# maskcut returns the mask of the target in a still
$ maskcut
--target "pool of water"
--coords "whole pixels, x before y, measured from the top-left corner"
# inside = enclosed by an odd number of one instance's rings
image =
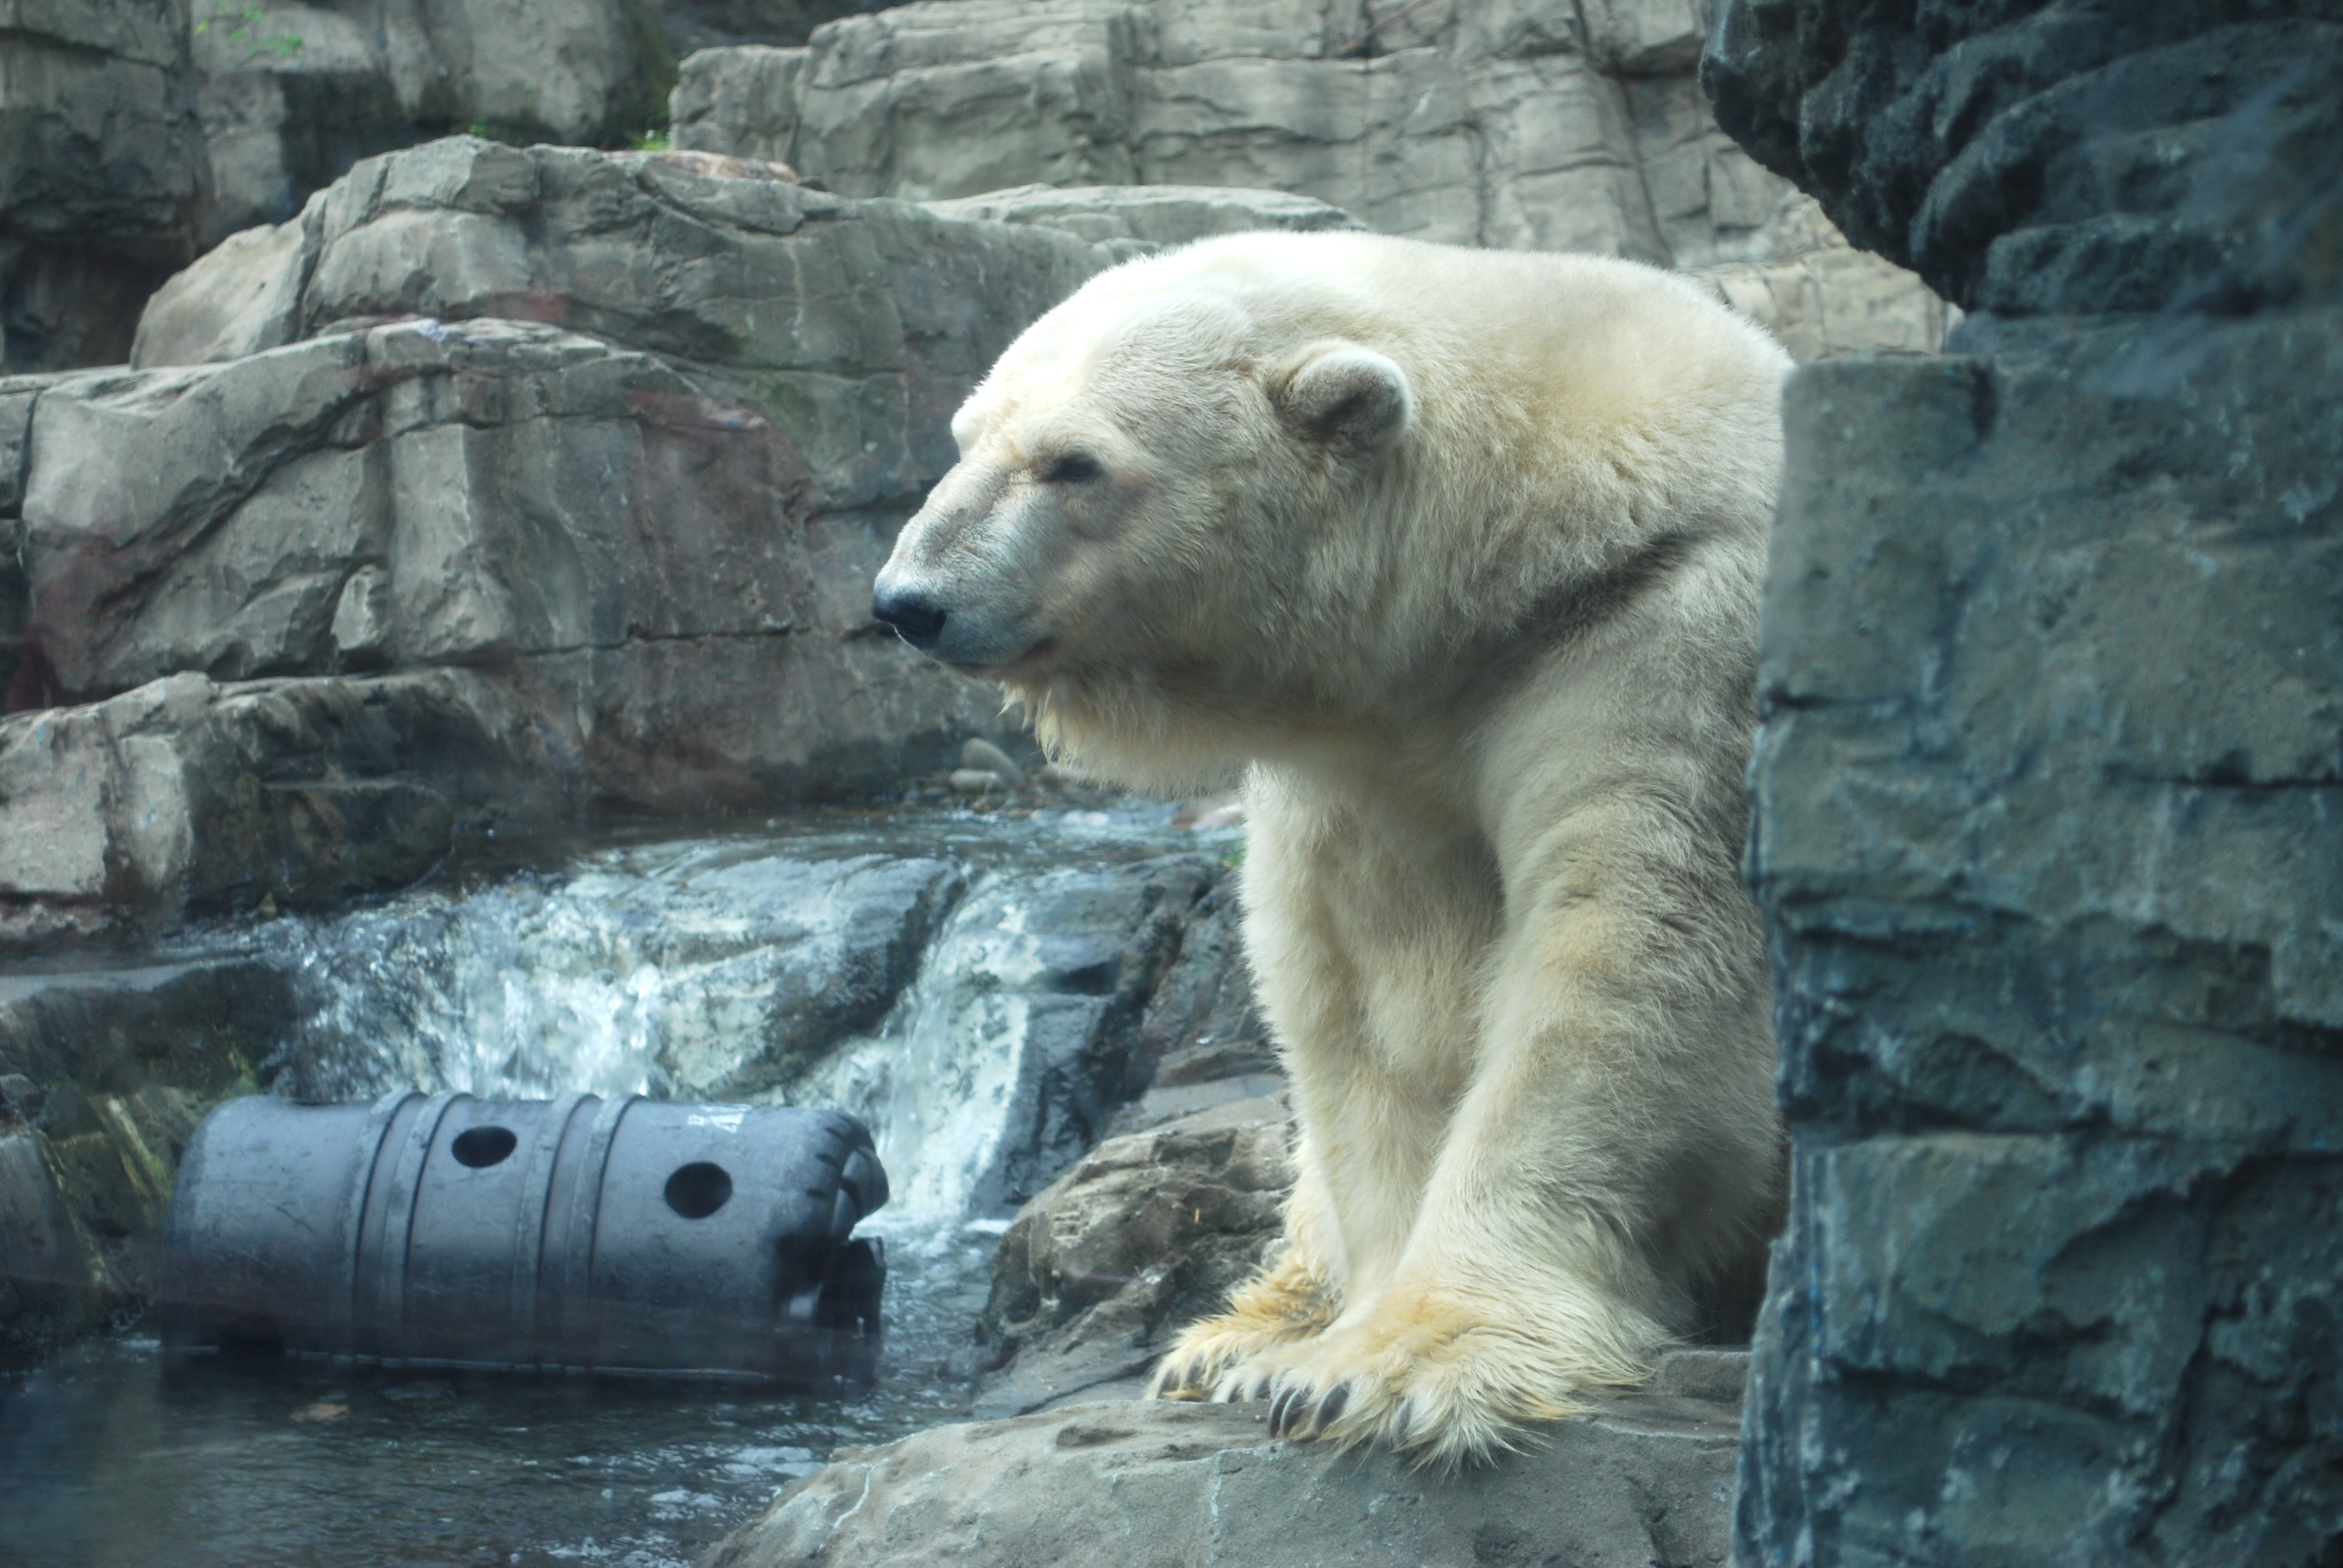
[[[0,1561],[17,1568],[235,1568],[609,1563],[638,1568],[680,1568],[840,1446],[881,1442],[959,1415],[966,1405],[965,1371],[949,1366],[981,1304],[990,1237],[977,1235],[925,1250],[898,1248],[882,1367],[869,1392],[846,1398],[760,1394],[726,1388],[281,1370],[259,1375],[211,1369],[166,1374],[156,1342],[131,1332],[80,1347],[8,1388],[0,1400]]]
[[[872,1123],[900,1201],[864,1223],[889,1245],[886,1339],[874,1382],[850,1394],[792,1394],[728,1386],[485,1378],[297,1366],[241,1376],[217,1368],[166,1373],[156,1342],[136,1323],[0,1385],[0,1563],[11,1568],[609,1563],[656,1568],[687,1563],[840,1447],[882,1442],[963,1414],[970,1399],[972,1338],[1004,1212],[982,1198],[990,1147],[984,1086],[1016,1078],[1017,1035],[1000,1009],[1050,941],[1021,924],[1061,879],[1171,851],[1226,848],[1168,828],[1168,807],[1001,817],[962,812],[818,813],[694,835],[633,833],[475,856],[417,890],[328,916],[236,921],[188,933],[156,956],[255,952],[300,975],[303,1003],[278,1069],[353,1098],[400,1083],[531,1097],[567,1091],[675,1093],[679,1060],[701,1061],[792,972],[765,957],[795,942],[817,957],[849,917],[839,891],[914,860],[950,862],[956,903],[937,926],[921,971],[886,1014],[788,1092],[846,1106]]]

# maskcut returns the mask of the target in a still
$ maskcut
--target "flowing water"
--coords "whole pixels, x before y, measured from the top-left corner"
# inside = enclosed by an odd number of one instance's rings
[[[0,1388],[0,1564],[119,1565],[685,1564],[840,1446],[881,1442],[960,1413],[969,1396],[969,1339],[1007,1206],[998,1174],[1031,1045],[1034,977],[1081,959],[1035,917],[1083,877],[1171,851],[1219,848],[1168,829],[1168,808],[1001,817],[960,812],[827,813],[686,839],[608,839],[519,861],[476,859],[421,889],[331,917],[250,922],[197,932],[182,950],[257,953],[292,977],[298,1006],[266,1072],[299,1091],[357,1097],[405,1083],[523,1098],[576,1090],[701,1099],[713,1083],[737,1097],[840,1105],[871,1125],[897,1198],[860,1229],[888,1241],[887,1342],[875,1383],[848,1396],[295,1369],[270,1375],[163,1374],[156,1343],[133,1325]]]

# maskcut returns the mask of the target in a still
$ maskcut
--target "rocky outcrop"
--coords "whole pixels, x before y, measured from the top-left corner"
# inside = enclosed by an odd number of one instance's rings
[[[1774,926],[1785,1102],[1793,1126],[1792,1209],[1757,1338],[1736,1548],[1746,1563],[2325,1562],[2343,1548],[2342,1426],[2329,1338],[2343,1301],[2343,1250],[2323,1221],[2342,1194],[2343,638],[2332,608],[2343,586],[2343,279],[2328,241],[2343,216],[2335,23],[2187,5],[1940,9],[1925,35],[1879,7],[1732,0],[1705,68],[1725,120],[1848,225],[1975,307],[1942,362],[1852,360],[1800,371],[1785,405],[1790,457],[1766,591],[1751,875]]]
[[[785,160],[839,191],[928,199],[965,197],[1020,184],[1229,186],[1292,192],[1329,204],[1377,230],[1487,246],[1594,250],[1694,269],[1810,357],[1861,347],[1935,349],[1946,326],[1942,307],[1906,275],[1850,248],[1791,186],[1755,166],[1716,129],[1691,76],[1699,37],[1693,8],[1680,0],[1629,0],[1549,15],[1499,5],[1370,12],[1358,6],[1217,9],[1125,0],[954,0],[846,18],[817,30],[807,47],[715,49],[688,59],[671,105],[679,146]]]
[[[1661,1563],[1715,1568],[1725,1563],[1737,1430],[1737,1355],[1694,1352],[1649,1394],[1604,1401],[1594,1413],[1554,1423],[1527,1452],[1459,1474],[1415,1469],[1385,1451],[1336,1453],[1324,1445],[1269,1440],[1259,1406],[1130,1402],[1084,1404],[1017,1419],[941,1427],[880,1448],[841,1452],[828,1467],[789,1486],[764,1516],[730,1536],[709,1558],[710,1568],[938,1564],[1118,1568],[1134,1563],[1303,1568],[1333,1562],[1404,1568],[1473,1568],[1561,1563]]]
[[[1021,1415],[1144,1372],[1182,1325],[1221,1308],[1230,1292],[1265,1263],[1282,1238],[1282,1201],[1290,1184],[1290,1107],[1282,1092],[1230,1103],[1100,1144],[1018,1213],[994,1259],[992,1289],[978,1332],[989,1360],[1009,1363],[984,1383],[972,1409],[979,1419]]]

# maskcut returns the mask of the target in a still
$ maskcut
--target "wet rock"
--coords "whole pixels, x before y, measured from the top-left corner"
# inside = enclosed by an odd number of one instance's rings
[[[187,1141],[206,1109],[227,1095],[253,1091],[255,1069],[270,1048],[289,993],[283,977],[260,961],[238,958],[153,964],[135,969],[0,978],[0,1090],[6,1101],[0,1125],[0,1364],[20,1364],[47,1347],[95,1327],[102,1315],[137,1308],[152,1291],[158,1242],[174,1177]]]
[[[980,796],[1005,791],[1009,781],[992,770],[963,768],[953,770],[949,777],[949,782],[954,792],[963,795]]]
[[[1150,1065],[1142,1033],[1150,1003],[1173,963],[1200,902],[1222,875],[1216,861],[1182,854],[1106,868],[1061,867],[1036,872],[995,871],[977,879],[942,926],[924,964],[917,999],[870,1040],[850,1045],[819,1070],[790,1087],[789,1097],[865,1109],[900,1141],[930,1151],[927,1166],[898,1185],[895,1211],[914,1215],[1007,1215],[1096,1144],[1115,1111],[1147,1085]],[[994,1041],[1003,1048],[971,1056],[969,1040]]]
[[[972,1409],[979,1419],[1019,1415],[1144,1370],[1181,1326],[1220,1308],[1231,1290],[1259,1269],[1280,1241],[1282,1201],[1292,1178],[1288,1151],[1292,1112],[1283,1094],[1271,1094],[1218,1107],[1138,1134],[1109,1138],[1025,1207],[1003,1238],[993,1263],[992,1289],[978,1332],[990,1359],[1010,1363],[984,1384]]]
[[[193,959],[105,970],[0,977],[0,1082],[21,1081],[30,1097],[11,1091],[10,1099],[29,1121],[55,1134],[69,1130],[46,1113],[47,1085],[72,1084],[75,1093],[129,1094],[157,1081],[210,1100],[250,1091],[290,1000],[284,977],[258,959]],[[59,1115],[71,1116],[71,1105],[60,1101]]]
[[[869,858],[858,862],[753,861],[711,869],[686,880],[687,901],[661,897],[657,934],[640,950],[641,959],[659,965],[674,990],[695,984],[702,1017],[663,1020],[660,1060],[675,1098],[743,1099],[800,1079],[844,1039],[876,1028],[918,971],[942,921],[965,888],[965,870],[949,860]]]
[[[1554,1423],[1533,1450],[1456,1475],[1414,1469],[1381,1450],[1348,1455],[1266,1438],[1258,1406],[1157,1402],[1095,1403],[1011,1420],[939,1428],[880,1448],[844,1452],[827,1468],[790,1486],[764,1516],[731,1535],[709,1559],[712,1568],[779,1568],[779,1564],[1047,1563],[1121,1568],[1134,1562],[1307,1568],[1331,1562],[1427,1568],[1554,1563],[1724,1564],[1738,1431],[1733,1404],[1646,1394],[1604,1402],[1596,1413]]]
[[[71,1214],[57,1190],[45,1140],[19,1122],[0,1125],[0,1372],[32,1364],[55,1344],[93,1330],[99,1321],[105,1305],[99,1280]]]
[[[1256,1003],[1242,942],[1233,879],[1224,879],[1202,900],[1185,930],[1178,957],[1154,992],[1143,1021],[1141,1044],[1151,1097],[1171,1089],[1279,1072],[1282,1068]]]

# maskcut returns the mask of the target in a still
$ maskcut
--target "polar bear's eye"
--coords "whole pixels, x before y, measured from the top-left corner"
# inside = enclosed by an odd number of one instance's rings
[[[1055,457],[1044,467],[1040,477],[1046,483],[1080,483],[1098,477],[1101,467],[1095,458],[1084,453],[1070,453]]]

